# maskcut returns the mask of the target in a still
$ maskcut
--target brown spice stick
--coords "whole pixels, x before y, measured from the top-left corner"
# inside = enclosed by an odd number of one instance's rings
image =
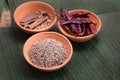
[[[32,29],[33,29],[37,26],[41,24],[48,19],[48,16],[44,16],[46,17],[41,17],[41,18],[36,20],[36,21],[29,25],[29,28]]]
[[[37,18],[37,14],[35,13],[29,13],[29,14],[22,18],[20,22],[25,22],[29,20],[31,20],[35,18]]]
[[[29,20],[25,22],[20,22],[20,24],[24,26],[27,25],[28,25],[36,20],[35,18],[30,20]]]

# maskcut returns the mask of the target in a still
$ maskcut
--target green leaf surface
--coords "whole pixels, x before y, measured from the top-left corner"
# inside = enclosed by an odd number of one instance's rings
[[[1,16],[3,8],[3,0],[0,0],[0,18],[1,20]]]
[[[10,9],[12,18],[12,20],[13,22],[13,14],[15,9],[20,5],[25,2],[32,1],[42,1],[47,3],[53,6],[57,12],[59,12],[59,8],[61,3],[63,7],[63,9],[67,10],[78,9],[86,9],[91,11],[95,13],[100,15],[101,14],[116,12],[120,11],[120,4],[119,6],[120,0],[9,0],[5,0],[5,2],[7,1],[8,3],[8,5],[4,4],[5,6],[5,8]],[[12,22],[12,24],[13,25],[16,23]],[[10,8],[7,8],[8,7]]]
[[[22,53],[22,49],[25,42],[30,36],[22,31],[18,28],[17,29],[17,25],[13,25],[13,27],[5,28],[0,28],[0,80],[120,80],[120,35],[120,12],[114,12],[112,13],[99,15],[100,19],[101,17],[102,24],[102,28],[98,35],[96,37],[89,41],[84,43],[78,43],[70,41],[72,42],[73,48],[74,49],[72,58],[70,62],[63,68],[57,71],[48,73],[39,71],[40,70],[35,69],[28,64],[25,60]],[[57,26],[53,26],[55,27],[51,30],[59,32]]]
[[[120,11],[120,4],[119,6],[120,0],[89,0],[91,1],[87,0],[35,0],[38,1],[42,1],[47,3],[51,5],[58,11],[59,11],[59,5],[62,4],[64,9],[70,10],[73,9],[85,9],[90,10],[98,14],[108,13],[113,12]],[[5,0],[8,1],[11,12],[12,11],[13,13],[16,8],[17,7],[21,4],[28,1],[35,1],[33,0]]]

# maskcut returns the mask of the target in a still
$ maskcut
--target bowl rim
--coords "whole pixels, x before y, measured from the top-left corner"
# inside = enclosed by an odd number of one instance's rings
[[[81,36],[77,37],[69,34],[65,31],[64,32],[63,27],[62,29],[59,21],[58,22],[58,27],[63,34],[70,37],[70,38],[81,39],[82,38],[83,39],[91,37],[96,35],[95,34],[91,34],[87,36]],[[68,11],[70,13],[78,11],[85,11],[90,12],[90,14],[94,15],[98,21],[100,25],[99,26],[97,30],[97,34],[100,30],[101,28],[101,22],[100,17],[97,16],[99,15],[97,15],[93,12],[89,10],[83,9],[76,9]]]
[[[15,23],[19,26],[18,27],[25,31],[28,31],[34,33],[41,32],[51,29],[53,27],[57,20],[57,16],[56,13],[57,15],[56,11],[53,6],[45,2],[41,1],[27,1],[29,2],[25,2],[19,5],[15,10],[13,15],[15,16],[13,16],[14,18]],[[52,9],[54,13],[55,17],[55,18],[51,24],[47,27],[43,29],[39,29],[37,30],[38,29],[32,30],[28,29],[24,27],[17,23],[17,21],[15,17],[16,14],[19,9],[20,8],[24,6],[29,4],[33,4],[34,3],[38,3],[46,5]]]
[[[49,31],[45,32],[43,32],[34,34],[34,35],[27,39],[23,47],[23,55],[26,61],[32,66],[42,71],[47,71],[48,72],[58,70],[58,69],[63,67],[69,62],[72,57],[73,53],[73,48],[71,43],[68,38],[61,34],[57,32]],[[66,40],[69,45],[70,45],[70,51],[71,49],[70,53],[71,52],[68,58],[60,65],[50,68],[46,68],[35,65],[27,58],[26,59],[25,52],[26,54],[25,48],[30,40],[35,37],[42,35],[46,35],[44,34],[52,34],[50,35],[55,34],[61,37],[65,40]],[[53,39],[54,39],[54,38],[53,37]],[[61,41],[61,43],[62,43],[62,42]],[[27,54],[28,54],[28,53],[27,52]]]

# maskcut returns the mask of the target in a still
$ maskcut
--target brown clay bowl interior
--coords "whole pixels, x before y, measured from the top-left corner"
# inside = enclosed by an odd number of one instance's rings
[[[33,34],[38,32],[47,31],[51,29],[54,25],[57,19],[56,13],[54,8],[50,5],[44,2],[36,1],[32,1],[24,3],[17,7],[14,13],[14,19],[17,25],[24,31],[28,33],[33,33]],[[38,30],[33,30],[27,29],[20,25],[20,20],[29,13],[33,12],[37,12],[38,11],[44,11],[48,13],[52,16],[52,24],[46,28],[41,30],[40,29]]]
[[[70,60],[72,56],[73,50],[72,46],[68,39],[62,35],[56,32],[41,32],[43,33],[38,33],[29,38],[25,43],[23,49],[23,54],[25,59],[29,64],[38,69],[42,71],[44,71],[48,72],[57,70],[65,66]],[[67,57],[65,61],[64,60],[63,64],[60,65],[52,68],[47,68],[39,67],[33,64],[30,60],[28,54],[28,52],[32,45],[36,43],[38,41],[45,39],[46,38],[51,38],[61,42],[66,48],[67,52]]]
[[[61,32],[67,37],[71,40],[73,41],[80,42],[85,42],[91,39],[97,35],[98,34],[94,35],[96,34],[91,34],[87,36],[79,37],[77,37],[71,34],[65,27],[66,26],[61,26],[58,20],[58,27]],[[94,13],[90,11],[86,10],[82,10],[78,9],[79,10],[72,10],[68,12],[71,14],[78,12],[82,12],[85,11],[90,12],[89,16],[92,21],[96,24],[97,32],[98,33],[100,31],[101,27],[101,21],[99,17]]]

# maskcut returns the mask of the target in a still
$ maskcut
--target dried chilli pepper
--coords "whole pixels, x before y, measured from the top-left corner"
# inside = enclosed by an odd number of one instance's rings
[[[84,11],[83,12],[77,11],[79,12],[76,11],[75,13],[69,14],[70,13],[66,10],[63,11],[62,6],[60,8],[59,21],[61,26],[66,27],[67,27],[67,31],[69,29],[73,34],[74,35],[79,37],[80,36],[87,36],[91,34],[96,34],[97,33],[96,26],[89,16],[90,12]]]

